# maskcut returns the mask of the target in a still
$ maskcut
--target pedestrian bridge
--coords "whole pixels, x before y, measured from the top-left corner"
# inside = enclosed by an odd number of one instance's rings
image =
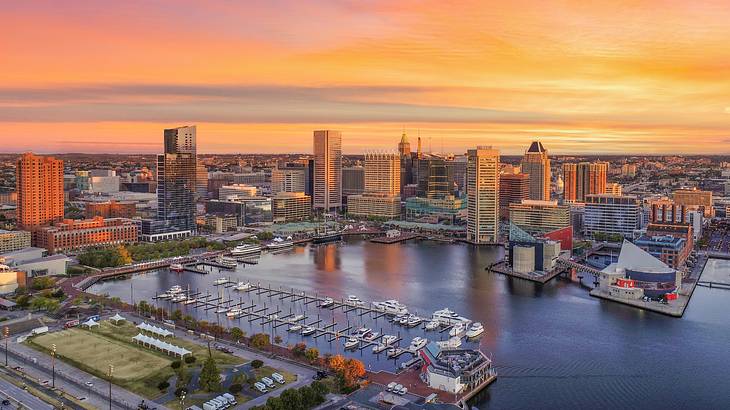
[[[566,268],[575,268],[577,271],[591,274],[595,276],[599,275],[601,271],[592,267],[587,266],[567,259],[559,258],[557,261],[558,264]]]

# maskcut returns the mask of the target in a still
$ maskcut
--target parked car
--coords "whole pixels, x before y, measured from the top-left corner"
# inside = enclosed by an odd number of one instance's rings
[[[394,388],[394,387],[398,384],[394,382],[390,382],[387,386],[386,391],[391,392],[392,392]]]
[[[409,390],[405,387],[402,387],[398,392],[399,395],[405,395],[408,391]]]

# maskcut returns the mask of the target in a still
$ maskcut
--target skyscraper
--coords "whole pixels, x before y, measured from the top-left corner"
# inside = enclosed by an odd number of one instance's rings
[[[597,161],[592,163],[582,162],[577,164],[563,163],[564,185],[564,200],[567,202],[584,202],[587,195],[606,193],[607,184],[608,162]]]
[[[401,155],[394,153],[365,153],[364,175],[365,192],[361,195],[347,196],[348,213],[360,216],[372,216],[388,218],[399,218],[401,209],[400,198],[400,173]]]
[[[341,134],[339,131],[327,130],[318,130],[313,132],[314,164],[315,168],[314,173],[314,193],[313,204],[315,209],[321,209],[325,211],[335,210],[340,208],[342,204],[342,157]]]
[[[31,153],[25,153],[17,160],[16,167],[17,219],[19,227],[29,229],[63,220],[64,214],[63,161],[53,157],[37,156]]]
[[[537,200],[550,200],[550,183],[551,179],[550,160],[547,151],[539,141],[533,141],[524,155],[521,165],[522,172],[529,175],[530,179],[530,199]]]
[[[197,161],[196,154],[196,126],[188,126],[164,130],[164,153],[157,156],[158,178],[157,192],[158,208],[157,212],[158,220],[164,221],[167,226],[182,231],[195,231],[196,227],[195,214],[195,204]]]
[[[398,145],[398,149],[400,156],[400,191],[403,192],[405,185],[411,184],[413,181],[413,160],[414,154],[411,153],[410,145],[405,132],[404,132]]]
[[[500,193],[499,197],[500,209],[500,216],[505,219],[509,218],[509,205],[515,203],[519,204],[524,200],[529,199],[529,176],[526,174],[504,174],[500,175]]]
[[[197,161],[196,168],[196,183],[195,181],[196,189],[196,194],[198,198],[207,198],[208,178],[208,171],[206,166],[201,161]]]
[[[402,133],[401,139],[398,145],[398,150],[401,156],[410,156],[411,153],[410,144],[408,140],[407,136],[405,132]]]
[[[498,241],[499,221],[499,151],[490,147],[480,147],[467,151],[467,196],[468,200],[467,219],[467,239],[476,243],[494,243]]]

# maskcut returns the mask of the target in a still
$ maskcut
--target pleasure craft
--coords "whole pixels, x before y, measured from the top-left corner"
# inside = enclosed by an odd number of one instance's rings
[[[388,357],[395,357],[403,353],[404,349],[398,348],[390,348],[387,353]]]
[[[216,314],[220,314],[225,313],[229,311],[229,308],[227,307],[220,307],[215,310],[215,311]]]
[[[356,296],[354,295],[349,295],[346,303],[356,306],[362,306],[366,304]]]
[[[319,306],[323,308],[332,306],[335,303],[333,299],[328,297],[324,299],[323,299]]]
[[[180,272],[184,271],[184,265],[175,263],[170,265],[169,270],[175,272]]]
[[[223,285],[229,283],[229,279],[222,277],[215,280],[214,280],[213,284],[217,286],[219,285]]]
[[[466,326],[465,325],[461,323],[457,323],[450,329],[449,334],[452,337],[461,337],[466,330]]]
[[[250,282],[238,282],[236,286],[235,285],[234,290],[239,291],[246,291],[252,288]]]
[[[183,292],[183,290],[181,286],[179,285],[173,285],[168,291],[168,293],[175,294]]]
[[[399,315],[407,314],[408,312],[407,307],[396,300],[387,300],[382,302],[373,302],[373,304],[377,309],[382,311],[388,314]]]
[[[276,250],[288,248],[293,246],[295,244],[291,241],[285,241],[280,238],[275,238],[273,242],[265,246],[269,250]]]
[[[155,297],[158,299],[169,299],[173,297],[173,295],[169,293],[165,292],[160,294],[159,294]]]
[[[433,313],[432,319],[439,321],[442,325],[446,326],[453,325],[459,323],[466,324],[470,322],[470,320],[464,317],[460,316],[456,313],[447,308],[444,308]]]
[[[305,316],[301,314],[299,315],[297,315],[292,318],[291,321],[296,322],[300,321],[306,318],[305,317]]]
[[[386,345],[389,345],[393,343],[397,340],[397,336],[391,335],[384,335],[381,340],[382,343]]]
[[[171,302],[178,303],[182,302],[186,300],[187,300],[187,296],[186,296],[183,294],[176,294],[171,298]]]
[[[192,297],[188,297],[184,302],[183,300],[183,304],[186,305],[192,304],[197,302],[197,299]]]
[[[380,353],[388,349],[389,348],[388,345],[381,343],[380,343],[372,347],[372,352],[378,354],[376,353]]]
[[[446,341],[438,341],[436,342],[438,346],[442,349],[455,349],[461,346],[462,342],[461,338],[459,337],[452,337]]]
[[[243,312],[241,309],[237,308],[233,308],[226,313],[226,314],[229,318],[233,318],[242,313]]]
[[[378,332],[371,332],[362,337],[367,341],[372,341],[376,339],[381,334]]]
[[[359,337],[364,337],[372,333],[372,329],[365,327],[360,327],[362,328],[358,328],[354,333],[354,336]]]
[[[261,246],[256,244],[244,244],[235,247],[231,252],[231,255],[236,256],[240,256],[247,255],[255,253],[259,253],[261,250]]]
[[[484,328],[482,324],[478,322],[474,322],[471,326],[467,331],[465,334],[467,338],[476,338],[480,336],[484,331]]]
[[[301,330],[302,329],[302,325],[297,324],[289,327],[288,330],[290,332],[297,332]]]
[[[407,321],[406,325],[409,327],[415,327],[421,324],[423,320],[420,318],[416,316],[411,316]]]
[[[425,325],[425,329],[430,331],[431,330],[435,330],[439,328],[440,324],[440,323],[438,320],[432,319]]]
[[[428,342],[428,340],[424,338],[416,336],[412,341],[409,347],[410,350],[417,351],[425,347]]]
[[[301,334],[304,336],[310,335],[316,332],[316,329],[313,327],[307,326],[302,329]]]
[[[347,349],[352,349],[356,348],[359,344],[359,340],[357,338],[353,337],[351,337],[344,343],[344,347]]]

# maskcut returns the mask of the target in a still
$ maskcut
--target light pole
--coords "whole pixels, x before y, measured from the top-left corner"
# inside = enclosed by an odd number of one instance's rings
[[[185,409],[184,401],[186,396],[186,392],[184,391],[183,391],[180,398],[181,404],[181,409]]]
[[[8,346],[9,334],[9,330],[8,326],[5,326],[3,330],[3,334],[5,339],[5,366],[8,367]]]
[[[55,365],[56,349],[56,345],[55,342],[52,346],[51,357],[52,355],[52,387],[55,388]]]
[[[109,367],[109,410],[112,410],[112,382],[113,370],[113,366],[110,362]]]

